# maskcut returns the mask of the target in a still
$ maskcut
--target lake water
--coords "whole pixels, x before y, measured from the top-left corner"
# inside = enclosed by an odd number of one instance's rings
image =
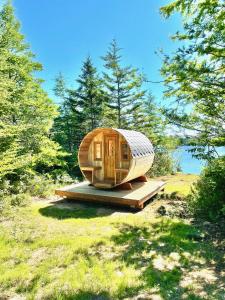
[[[205,164],[205,162],[201,160],[199,160],[193,157],[191,153],[186,150],[190,149],[191,148],[187,146],[181,146],[183,147],[179,147],[173,154],[176,160],[177,158],[179,162],[183,173],[197,174],[201,174],[200,173],[203,168]],[[219,147],[218,149],[217,147],[217,152],[221,155],[225,155],[225,148],[223,147]]]

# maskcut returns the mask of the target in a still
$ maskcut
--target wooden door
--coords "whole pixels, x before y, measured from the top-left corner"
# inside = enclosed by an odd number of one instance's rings
[[[104,149],[104,155],[105,159],[104,160],[104,175],[105,179],[114,179],[115,177],[115,165],[116,147],[116,137],[114,136],[105,136]]]

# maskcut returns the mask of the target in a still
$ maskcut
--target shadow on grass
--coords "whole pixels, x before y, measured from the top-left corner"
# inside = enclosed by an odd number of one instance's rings
[[[72,200],[68,199],[63,199],[58,201],[54,202],[50,205],[39,209],[40,214],[47,217],[51,217],[60,220],[72,218],[76,219],[80,218],[87,219],[102,217],[109,216],[115,213],[134,213],[138,211],[128,207],[119,207],[115,205],[114,206],[105,204],[95,203],[86,203]]]
[[[86,219],[98,217],[96,210],[97,209],[91,208],[85,210],[83,209],[77,209],[75,210],[63,208],[59,208],[55,206],[49,205],[51,206],[44,207],[39,209],[39,212],[44,216],[53,218],[61,220],[72,218],[84,218]]]
[[[151,294],[143,296],[147,299],[151,299],[152,291],[155,290],[156,295],[162,299],[220,299],[224,299],[224,276],[223,272],[224,268],[223,253],[216,250],[214,245],[204,241],[204,234],[192,226],[181,222],[176,222],[169,220],[162,220],[152,225],[152,227],[138,227],[125,224],[119,226],[120,233],[112,237],[113,242],[118,246],[125,250],[121,251],[116,258],[127,264],[132,266],[141,271],[140,279],[142,280],[142,285],[140,285],[139,290],[131,288],[127,289],[124,297],[136,296],[144,290]]]
[[[80,291],[79,293],[69,295],[63,294],[60,295],[60,299],[58,296],[56,299],[71,300],[109,300],[111,299],[108,293],[106,292],[100,294],[96,294],[91,292]],[[55,299],[54,297],[53,299]]]

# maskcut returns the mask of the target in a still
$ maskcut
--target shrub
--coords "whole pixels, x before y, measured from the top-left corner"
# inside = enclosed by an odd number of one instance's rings
[[[53,184],[53,180],[47,176],[41,175],[35,175],[31,178],[30,178],[29,182],[26,183],[26,189],[28,193],[32,196],[36,196],[45,198],[46,197],[52,192],[54,183]]]
[[[76,182],[77,180],[73,178],[64,170],[57,169],[55,170],[50,173],[49,172],[50,177],[54,180],[55,183],[60,184],[67,184]]]
[[[203,217],[210,220],[214,220],[225,214],[225,156],[222,157],[212,160],[208,165],[203,171],[199,179],[196,184],[194,184],[192,191],[188,198],[190,210],[196,215]]]
[[[21,193],[23,194],[15,194],[5,195],[4,197],[0,197],[0,214],[5,214],[13,208],[11,207],[24,206],[25,206],[29,204],[31,200],[31,199],[30,195],[26,193]]]
[[[6,201],[8,198],[8,204],[11,206],[25,206],[30,203],[31,198],[29,194],[25,193],[21,194],[14,194],[10,196],[6,197]]]
[[[178,170],[178,165],[173,158],[171,154],[171,151],[168,150],[163,148],[164,149],[156,149],[155,154],[153,165],[150,170],[149,169],[148,175],[152,177],[157,176],[162,176],[176,173]]]

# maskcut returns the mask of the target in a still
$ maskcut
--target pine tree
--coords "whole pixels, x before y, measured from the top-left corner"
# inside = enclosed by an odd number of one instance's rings
[[[33,170],[39,165],[49,166],[58,163],[58,145],[49,139],[49,131],[52,125],[54,117],[57,115],[56,107],[48,97],[41,87],[41,80],[34,77],[33,73],[37,71],[41,70],[42,66],[33,60],[34,55],[29,51],[29,47],[24,41],[24,37],[20,32],[20,23],[15,19],[13,7],[8,1],[2,8],[0,12],[0,178],[10,174],[17,174],[26,170]]]
[[[53,88],[54,93],[60,101],[58,109],[59,113],[58,117],[55,119],[54,124],[52,129],[53,135],[54,140],[58,142],[63,148],[66,152],[72,153],[73,151],[72,141],[71,134],[71,130],[74,128],[70,126],[71,121],[70,123],[69,121],[70,117],[70,110],[68,106],[66,87],[65,81],[63,76],[62,73],[59,73],[55,80],[55,85],[54,90]]]
[[[145,91],[141,89],[143,82],[143,78],[139,73],[138,75],[138,70],[129,66],[127,67],[121,67],[121,57],[120,53],[121,49],[118,47],[117,42],[113,40],[106,54],[103,58],[105,64],[106,72],[103,73],[104,83],[107,92],[108,104],[108,116],[112,118],[112,121],[116,127],[123,128],[128,128],[131,126],[132,116],[139,108],[145,95]]]
[[[162,145],[164,141],[166,125],[165,118],[163,120],[163,117],[159,107],[156,103],[154,98],[150,92],[149,92],[145,98],[143,99],[142,103],[137,110],[133,113],[132,118],[132,123],[131,121],[132,126],[131,128],[135,130],[137,130],[144,133],[145,135],[149,137],[149,138],[155,146],[158,145]]]
[[[77,150],[81,141],[85,134],[97,127],[101,124],[103,104],[105,100],[105,94],[102,88],[102,81],[99,77],[90,57],[89,55],[84,62],[79,76],[77,80],[78,86],[77,88],[67,88],[62,74],[59,74],[56,79],[56,84],[54,89],[55,95],[61,100],[60,109],[59,107],[60,114],[55,123],[54,130],[54,139],[67,151],[73,155],[72,158],[76,161]]]
[[[77,165],[77,153],[79,145],[85,133],[84,124],[85,117],[83,113],[78,106],[78,100],[76,97],[76,91],[72,89],[67,89],[65,81],[63,76],[61,73],[56,77],[54,91],[55,95],[60,99],[60,104],[58,109],[59,115],[55,120],[53,128],[53,137],[55,141],[59,143],[64,150],[71,155],[65,160],[67,160],[69,168],[70,169]]]
[[[77,78],[77,83],[79,84],[78,88],[75,93],[76,101],[78,101],[80,107],[85,115],[86,130],[87,132],[99,126],[101,119],[102,112],[102,108],[105,97],[102,87],[102,82],[99,77],[96,69],[93,64],[90,56],[88,56],[84,62],[78,80]]]

